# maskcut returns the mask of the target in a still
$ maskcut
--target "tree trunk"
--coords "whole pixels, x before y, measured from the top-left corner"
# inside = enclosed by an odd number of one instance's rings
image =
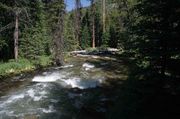
[[[78,40],[78,44],[81,48],[81,38],[80,34],[81,20],[81,4],[80,0],[75,0],[76,3],[75,4],[76,9],[75,12],[75,25],[76,23],[75,27],[76,33],[76,39]]]
[[[103,21],[103,33],[107,32],[106,31],[106,0],[102,0],[102,15],[103,19],[102,17]]]
[[[16,14],[15,19],[15,25],[14,38],[14,57],[17,62],[18,59],[18,24],[19,20],[18,22],[19,17],[18,19],[18,14]]]
[[[93,21],[93,27],[92,40],[92,48],[95,48],[95,29],[94,18]]]
[[[92,14],[92,48],[95,48],[95,5],[94,0],[91,0]]]
[[[65,65],[64,64],[64,57],[63,53],[64,47],[64,34],[63,36],[64,28],[64,20],[65,8],[63,7],[61,8],[60,8],[56,11],[58,11],[58,21],[55,27],[56,28],[53,38],[54,36],[53,40],[54,38],[54,48],[55,54],[54,58],[56,59],[54,59],[57,66]],[[64,0],[60,1],[63,2],[60,4],[64,4]]]

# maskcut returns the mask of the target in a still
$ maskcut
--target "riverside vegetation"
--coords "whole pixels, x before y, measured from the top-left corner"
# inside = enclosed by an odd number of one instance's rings
[[[179,109],[180,91],[179,85],[180,73],[180,12],[180,0],[87,0],[90,6],[84,7],[81,4],[82,0],[74,0],[74,9],[70,11],[66,11],[66,5],[65,0],[0,0],[0,80],[0,91],[4,96],[0,97],[0,118],[12,118],[17,116],[21,118],[40,118],[50,118],[54,113],[57,118],[97,119],[128,119],[132,118],[139,119],[154,119],[158,118],[179,119],[180,117]],[[41,105],[34,105],[30,107],[31,111],[21,112],[24,108],[19,105],[22,99],[23,104],[28,107],[26,100],[29,96],[28,104],[37,104],[37,99]],[[47,82],[43,83],[37,82],[30,83],[34,78],[43,81],[48,78],[55,82]],[[20,78],[16,78],[21,74],[27,72],[31,76]],[[107,79],[105,84],[99,85],[100,80],[95,79]],[[13,107],[12,98],[16,103],[16,111]],[[89,84],[87,89],[81,89],[83,85]],[[10,89],[14,89],[14,85],[17,92],[11,92]],[[108,51],[109,47],[118,51]],[[36,69],[37,73],[31,73]],[[44,90],[48,92],[38,93]],[[58,101],[53,102],[54,97]],[[67,75],[68,70],[72,73]],[[55,106],[56,102],[60,105]],[[89,86],[92,82],[93,86]]]

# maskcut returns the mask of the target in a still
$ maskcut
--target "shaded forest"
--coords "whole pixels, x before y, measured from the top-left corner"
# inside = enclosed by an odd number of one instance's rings
[[[38,57],[45,55],[52,55],[55,60],[60,59],[55,63],[59,64],[63,64],[63,51],[68,51],[79,50],[98,47],[100,48],[104,48],[108,47],[121,49],[123,53],[135,59],[140,67],[150,67],[163,75],[172,75],[179,77],[178,67],[179,65],[179,45],[180,47],[179,38],[179,1],[160,1],[138,0],[124,0],[120,1],[112,0],[107,0],[99,1],[91,0],[91,6],[84,8],[82,8],[80,0],[76,0],[75,9],[69,12],[65,10],[65,3],[61,0],[48,0],[44,1],[36,0],[32,1],[24,0],[17,1],[14,0],[10,1],[1,1],[0,6],[0,27],[1,25],[0,34],[0,53],[1,61],[7,61],[10,59],[26,58],[27,59],[38,59]]]
[[[23,64],[22,68],[28,63],[32,63],[36,67],[42,67],[47,65],[42,64],[46,59],[49,65],[62,65],[66,63],[67,52],[78,50],[85,50],[93,52],[104,51],[108,48],[114,48],[119,49],[119,53],[115,56],[120,59],[124,59],[129,67],[129,80],[125,81],[125,87],[120,87],[127,92],[120,98],[124,97],[123,104],[119,101],[117,106],[111,107],[112,109],[107,117],[113,119],[121,117],[125,119],[132,118],[132,115],[137,115],[133,118],[140,118],[145,119],[166,117],[174,119],[180,117],[179,110],[175,110],[180,106],[179,100],[180,90],[179,84],[180,74],[180,0],[89,0],[91,4],[87,7],[82,7],[81,0],[75,0],[75,8],[71,11],[66,11],[66,5],[64,0],[0,0],[0,75],[4,75],[5,71],[4,64],[9,63],[16,63],[6,68],[8,68],[13,66],[19,68],[19,64]],[[137,94],[136,98],[132,95],[132,99],[128,98],[127,100],[135,100],[135,103],[126,104],[126,100],[127,95],[133,93]],[[120,108],[119,106],[123,106],[125,108]],[[139,116],[141,112],[144,115]],[[145,108],[146,106],[150,109]],[[161,111],[157,113],[160,109]]]

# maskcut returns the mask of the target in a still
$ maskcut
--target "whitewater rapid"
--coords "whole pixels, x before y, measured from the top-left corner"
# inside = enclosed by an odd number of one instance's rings
[[[34,82],[62,82],[62,85],[71,86],[73,88],[85,89],[90,88],[94,88],[98,86],[106,80],[102,77],[94,77],[96,78],[89,77],[89,79],[84,79],[81,77],[79,77],[71,76],[70,73],[66,72],[62,72],[56,71],[54,72],[43,72],[42,75],[35,76],[32,80]],[[87,63],[86,63],[82,64],[82,66],[83,70],[87,71],[91,70],[96,67],[95,66],[91,64]],[[66,68],[70,67],[73,67],[73,65],[68,65],[66,66],[62,66]]]
[[[13,118],[24,119],[26,115],[27,116],[30,115],[34,115],[38,116],[43,119],[43,116],[47,114],[51,115],[52,114],[56,114],[56,117],[60,118],[63,115],[67,115],[69,114],[65,112],[64,108],[68,108],[63,104],[69,104],[66,102],[74,97],[79,97],[77,98],[83,97],[82,94],[76,94],[68,92],[66,92],[66,89],[73,89],[75,88],[80,90],[84,90],[86,89],[99,87],[105,82],[105,78],[104,77],[100,75],[96,75],[96,66],[90,63],[86,62],[77,67],[72,64],[59,67],[54,67],[53,70],[48,70],[34,76],[31,80],[32,80],[30,84],[18,90],[13,91],[7,95],[0,98],[0,119]],[[77,108],[79,108],[83,104],[77,100],[76,100],[73,105]],[[93,75],[93,77],[91,73],[95,73]],[[79,70],[77,73],[77,69]]]

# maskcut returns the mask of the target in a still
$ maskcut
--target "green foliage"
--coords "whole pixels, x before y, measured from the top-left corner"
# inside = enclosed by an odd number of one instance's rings
[[[43,67],[50,66],[52,63],[52,58],[49,56],[39,56],[39,58],[38,56],[36,60],[34,60],[30,61],[34,64],[33,65],[39,68],[39,67]]]
[[[83,49],[89,48],[90,47],[90,43],[91,39],[90,32],[88,28],[88,26],[84,26],[82,29],[82,33],[81,46]]]
[[[18,20],[19,18],[19,28],[20,28],[19,32],[20,34],[22,33],[21,30],[23,31],[24,27],[29,21],[27,15],[28,14],[30,13],[28,12],[29,6],[29,2],[31,1],[26,1],[22,0],[14,1],[10,0],[10,1],[5,0],[1,0],[0,5],[0,42],[1,46],[0,51],[0,59],[4,60],[8,60],[9,59],[14,58],[14,49],[13,38],[15,23],[14,25],[15,19],[15,14],[17,14],[19,15]]]
[[[108,47],[104,46],[100,46],[102,47],[91,48],[87,48],[86,51],[89,53],[96,52],[99,53],[97,52],[102,52],[106,51],[104,52],[108,51]]]
[[[49,13],[48,16],[50,18],[48,22],[48,25],[50,29],[50,32],[52,36],[52,52],[53,50],[52,54],[54,61],[55,64],[59,66],[64,64],[64,54],[63,56],[64,48],[64,25],[65,21],[64,23],[65,13],[65,5],[64,0],[55,0],[50,2],[48,8],[49,6],[48,13]]]
[[[59,13],[60,11],[64,13],[65,12],[64,9],[65,7],[64,0],[55,0],[53,1],[52,1],[47,4],[48,6],[48,11],[47,9],[48,13],[47,15],[48,17],[48,25],[52,33],[54,33],[58,26],[57,27],[57,23],[61,22],[58,20],[63,19],[64,19],[64,15],[63,17],[62,14]]]
[[[2,39],[0,37],[0,51],[6,44],[6,42]]]
[[[96,52],[100,51],[96,48],[90,48],[92,47],[86,49],[86,51],[90,53],[92,52]]]
[[[45,55],[49,53],[50,48],[50,41],[51,37],[47,34],[48,31],[46,25],[47,27],[47,21],[45,21],[45,14],[43,10],[43,3],[41,1],[37,1],[34,7],[36,11],[37,12],[33,13],[36,17],[35,22],[33,26],[29,28],[26,28],[22,34],[22,38],[20,40],[20,55],[23,57],[31,59],[37,59],[35,58],[41,55]]]
[[[47,55],[52,55],[56,51],[63,51],[63,48],[56,47],[54,40],[57,40],[60,46],[64,43],[65,51],[80,49],[80,46],[84,49],[89,48],[92,43],[92,18],[95,17],[95,31],[96,47],[110,47],[122,49],[130,57],[136,60],[136,64],[140,67],[152,67],[158,71],[164,72],[175,71],[174,67],[179,64],[180,49],[179,37],[180,32],[179,27],[180,22],[179,1],[177,0],[172,1],[144,0],[106,0],[106,32],[102,32],[103,21],[102,18],[102,1],[95,1],[94,5],[96,10],[93,13],[91,7],[81,8],[81,24],[80,28],[81,34],[80,33],[81,42],[80,44],[76,38],[75,17],[75,11],[67,12],[65,16],[65,22],[63,22],[65,10],[64,12],[65,5],[63,0],[44,1],[38,0],[39,1],[22,0],[16,1],[16,5],[13,1],[2,0],[0,3],[0,28],[8,28],[0,32],[0,59],[5,60],[13,58],[14,46],[13,42],[14,22],[14,14],[12,10],[22,9],[22,14],[20,14],[19,19],[20,24],[19,27],[19,47],[21,57],[31,59],[39,59],[40,56]]]
[[[108,47],[109,45],[110,39],[110,35],[108,31],[107,31],[103,33],[102,38],[102,43],[103,47]]]
[[[28,71],[31,71],[37,68],[44,67],[46,67],[52,64],[52,58],[49,56],[41,56],[39,57],[35,60],[31,60],[20,58],[17,63],[14,59],[11,59],[7,62],[6,63],[2,62],[0,62],[0,79],[2,75],[3,76],[8,76],[10,74],[17,74]]]
[[[65,51],[70,51],[74,50],[78,48],[78,42],[75,37],[75,30],[73,26],[73,14],[72,13],[68,13],[65,18],[64,34],[64,45]]]
[[[41,28],[31,28],[33,29],[29,29],[23,34],[23,38],[21,39],[20,46],[20,55],[23,57],[27,58],[34,59],[38,56],[48,54],[49,48],[48,43],[49,41],[48,36],[45,36]]]
[[[12,73],[19,73],[23,71],[30,70],[34,69],[34,66],[30,63],[31,62],[26,59],[19,59],[18,62],[15,62],[15,60],[9,60],[9,62],[5,63],[0,63],[0,76],[4,76]]]
[[[166,1],[160,2],[162,1],[148,0],[139,0],[138,4],[134,6],[134,11],[137,15],[135,24],[132,25],[132,33],[136,35],[133,37],[133,41],[130,42],[131,46],[135,46],[130,48],[135,51],[136,59],[140,61],[143,65],[145,61],[146,62],[150,62],[151,65],[148,65],[159,71],[163,75],[165,75],[165,72],[169,72],[170,70],[177,74],[178,74],[176,67],[174,64],[179,65],[178,60],[174,60],[170,57],[174,55],[179,55],[179,45],[180,43],[178,39],[179,29],[179,15],[180,13],[176,11],[179,9],[179,4],[178,0],[172,1]],[[172,25],[175,24],[177,25]]]

